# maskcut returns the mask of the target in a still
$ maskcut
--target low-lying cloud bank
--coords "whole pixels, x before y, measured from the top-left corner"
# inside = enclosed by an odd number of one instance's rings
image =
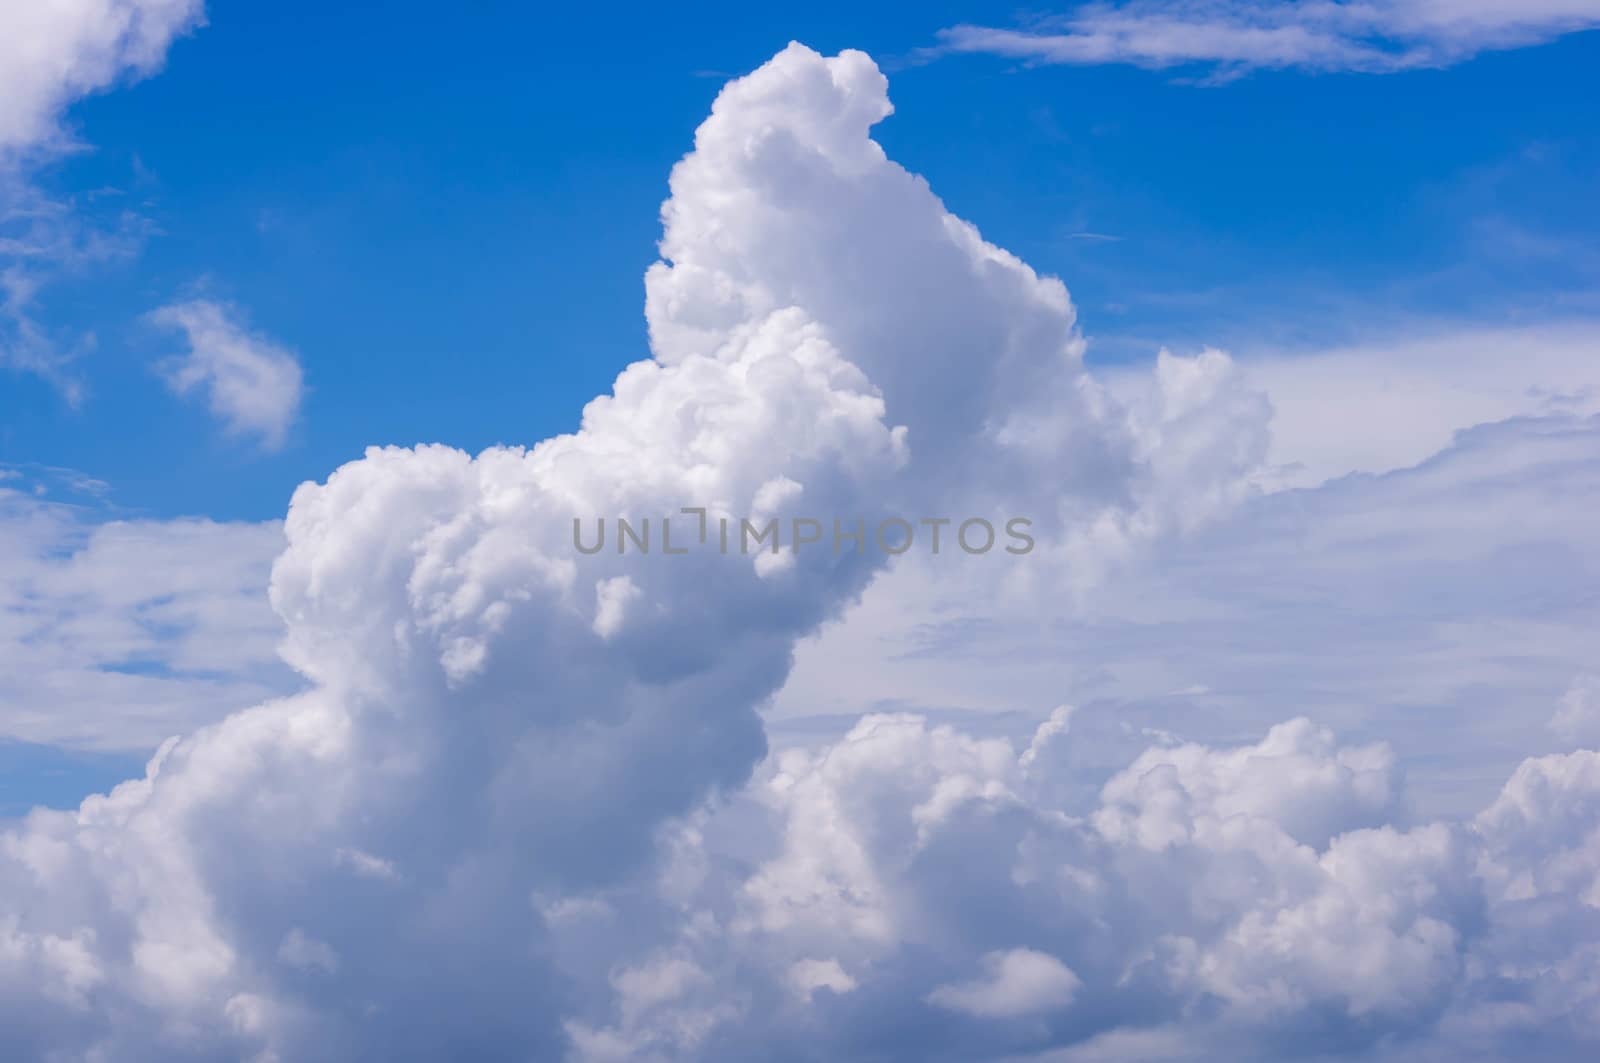
[[[270,588],[289,660],[310,686],[165,744],[145,775],[68,813],[37,811],[0,839],[0,1026],[19,1059],[998,1059],[1084,1050],[1092,1057],[1350,1055],[1457,1058],[1510,1051],[1586,1059],[1600,985],[1600,754],[1578,752],[1527,760],[1488,809],[1468,823],[1411,822],[1393,755],[1381,743],[1350,748],[1303,719],[1243,743],[1192,744],[1141,735],[1117,769],[1082,793],[1079,715],[1058,709],[1022,748],[905,714],[865,716],[839,741],[769,755],[760,710],[787,679],[797,643],[855,602],[886,563],[882,554],[584,556],[571,548],[571,518],[706,506],[717,514],[1031,512],[1042,547],[1011,580],[1044,597],[1072,595],[1148,545],[1202,527],[1246,497],[1267,452],[1268,406],[1222,355],[1165,359],[1133,397],[1114,398],[1085,372],[1069,296],[947,212],[923,181],[887,160],[868,130],[889,112],[883,76],[860,52],[827,59],[794,45],[723,92],[673,176],[660,262],[646,276],[652,352],[586,408],[580,431],[525,449],[382,448],[295,493]]]
[[[1525,761],[1490,806],[1469,822],[1404,825],[1402,790],[1386,746],[1341,747],[1328,731],[1296,718],[1242,748],[1158,743],[1113,775],[1082,813],[1064,812],[1056,790],[1077,739],[1070,710],[1058,710],[1022,751],[910,715],[866,717],[836,745],[785,754],[766,767],[756,790],[781,834],[777,849],[744,874],[718,873],[716,822],[686,832],[662,880],[664,891],[686,890],[675,932],[646,957],[609,974],[616,1001],[607,1026],[569,1025],[587,1058],[752,1058],[781,1043],[780,1058],[1016,1059],[1074,1046],[1087,1058],[1585,1058],[1597,1004],[1595,928],[1600,921],[1600,753],[1585,751]],[[622,918],[607,908],[584,916],[597,922]]]

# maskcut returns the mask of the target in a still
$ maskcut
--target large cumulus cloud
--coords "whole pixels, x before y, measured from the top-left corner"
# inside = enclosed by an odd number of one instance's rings
[[[544,949],[537,905],[624,881],[649,859],[656,827],[716,791],[739,786],[765,751],[757,707],[784,679],[794,640],[857,594],[883,555],[815,551],[778,567],[704,552],[685,558],[581,557],[569,537],[573,518],[665,516],[688,504],[737,515],[757,513],[774,491],[818,514],[874,513],[889,496],[915,500],[944,482],[935,469],[903,476],[912,452],[869,370],[868,339],[828,319],[840,304],[790,291],[686,342],[657,339],[658,358],[629,367],[572,436],[472,457],[445,447],[380,450],[295,494],[272,581],[272,602],[287,626],[284,655],[314,686],[306,694],[262,705],[164,748],[147,775],[71,815],[38,812],[7,841],[6,892],[18,957],[47,1007],[17,994],[15,1020],[30,1044],[117,1055],[327,1051],[386,1044],[390,1051],[452,1053],[481,1039],[514,1054],[558,1035],[563,988]],[[813,221],[908,176],[884,159],[865,131],[886,109],[882,76],[858,53],[827,61],[798,47],[728,91],[677,175],[666,246],[715,288],[765,268],[734,253],[705,266],[694,251],[716,235],[678,240],[674,216],[703,214],[719,193],[693,187],[695,175],[753,189],[753,213],[786,209],[781,175],[809,170],[833,189],[808,207]],[[990,390],[1004,375],[985,349],[1030,350],[1034,334],[1049,333],[1045,374],[1079,375],[1066,293],[957,227],[925,190],[908,223],[953,266],[998,277],[970,301],[979,332],[945,340],[936,377]],[[979,441],[988,419],[975,413],[937,427],[934,408],[905,410],[930,439]],[[688,294],[675,305],[650,305],[652,335],[680,334],[703,315]],[[843,261],[848,231],[815,253]],[[58,944],[81,961],[50,975]],[[744,144],[737,158],[716,148],[727,139]]]
[[[645,281],[653,358],[629,366],[572,435],[471,456],[445,446],[377,449],[294,495],[270,594],[285,627],[284,655],[309,685],[164,745],[145,774],[69,813],[38,810],[0,839],[0,1024],[23,1059],[995,1058],[1183,1029],[1208,1050],[1271,1056],[1308,1038],[1331,1050],[1383,1050],[1478,1020],[1494,1037],[1581,1000],[1582,978],[1545,979],[1541,959],[1592,972],[1592,957],[1562,936],[1594,903],[1592,753],[1529,762],[1476,823],[1409,823],[1392,754],[1380,744],[1350,747],[1303,719],[1243,743],[1200,745],[1147,735],[1087,798],[1072,783],[1081,718],[1062,708],[1022,747],[907,715],[868,715],[835,742],[769,754],[760,712],[788,675],[796,643],[853,602],[885,565],[882,553],[582,555],[571,540],[573,518],[662,518],[688,505],[725,515],[925,516],[1036,507],[1044,545],[1021,593],[1062,594],[1141,545],[1200,526],[1243,496],[1265,450],[1266,407],[1219,354],[1162,361],[1138,400],[1122,406],[1086,375],[1067,290],[984,241],[868,136],[889,109],[882,74],[859,52],[827,59],[794,45],[724,91],[673,178],[661,255]],[[1504,1018],[1473,1019],[1480,996],[1502,1003]],[[1527,945],[1519,927],[1545,927],[1549,948]]]

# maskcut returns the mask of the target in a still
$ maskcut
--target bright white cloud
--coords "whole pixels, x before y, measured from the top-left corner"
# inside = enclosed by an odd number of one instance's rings
[[[1380,73],[1452,65],[1484,52],[1540,44],[1565,34],[1600,26],[1600,11],[1591,0],[1366,0],[1347,4],[1324,0],[1131,0],[1120,3],[1086,3],[1063,15],[1044,17],[1023,30],[964,25],[941,31],[938,51],[988,53],[1048,64],[1129,63],[1155,69],[1197,64],[1211,69],[1217,77],[1235,76],[1248,70],[1292,68]]]
[[[1395,793],[1393,757],[1385,746],[1339,750],[1331,733],[1302,719],[1273,727],[1259,745],[1224,754],[1193,745],[1147,750],[1104,788],[1095,827],[1108,838],[1154,850],[1191,841],[1234,820],[1271,818],[1296,842],[1321,848],[1333,837],[1359,827],[1382,823],[1392,811]],[[1190,812],[1198,806],[1215,819],[1195,821]],[[1284,803],[1285,794],[1294,794],[1293,803]]]
[[[1505,1045],[1542,1017],[1594,1009],[1593,979],[1548,980],[1549,965],[1584,971],[1597,781],[1581,753],[1529,760],[1480,819],[1413,823],[1391,748],[1347,743],[1304,719],[1204,743],[1115,726],[1097,743],[1098,709],[1056,710],[1025,743],[909,713],[866,715],[837,737],[768,753],[761,711],[786,682],[798,644],[885,578],[882,555],[816,552],[779,566],[740,557],[580,554],[570,540],[573,517],[661,516],[696,503],[735,516],[782,506],[817,515],[1038,507],[1039,565],[1012,581],[987,568],[952,577],[1050,618],[1149,551],[1217,536],[1240,574],[1258,545],[1231,523],[1268,448],[1266,402],[1221,354],[1164,360],[1126,403],[1088,376],[1066,289],[983,240],[869,137],[889,108],[883,76],[861,53],[826,58],[795,45],[724,90],[673,177],[660,262],[646,278],[651,353],[585,409],[580,430],[525,449],[377,448],[293,496],[270,586],[286,658],[310,685],[164,744],[145,774],[67,814],[38,811],[0,837],[0,1024],[22,1058],[337,1060],[355,1058],[751,1059],[784,1045],[799,1058],[1015,1059],[1129,1033],[1171,1035],[1196,1058],[1269,1058],[1301,1038],[1354,1051]],[[1552,465],[1581,466],[1592,431],[1539,421],[1481,434],[1417,475],[1439,490],[1427,521],[1462,525],[1460,485],[1488,465],[1544,468],[1520,488],[1540,492]],[[1314,492],[1331,579],[1397,519],[1392,484]],[[1502,532],[1479,510],[1460,564]],[[1587,1027],[1550,1034],[1557,1051],[1581,1059]],[[1270,691],[1252,699],[1256,714],[1299,716]],[[1571,512],[1548,508],[1524,528],[1568,528]],[[1058,640],[1020,652],[1086,653]],[[1196,631],[1218,624],[1187,601]]]
[[[298,414],[303,391],[303,369],[294,353],[261,335],[245,329],[233,309],[202,299],[165,306],[149,315],[154,324],[181,330],[188,340],[189,354],[166,363],[162,368],[169,386],[179,395],[203,392],[211,411],[231,434],[255,437],[267,450],[281,447]]]
[[[1538,1034],[1544,1058],[1581,1059],[1594,1048],[1593,1033],[1567,1024],[1551,1035],[1555,1015],[1592,1013],[1600,1000],[1586,928],[1594,923],[1600,783],[1591,752],[1545,757],[1524,763],[1485,812],[1470,821],[1409,823],[1383,748],[1344,748],[1306,721],[1293,721],[1242,747],[1158,744],[1110,776],[1087,816],[1064,815],[1049,796],[1060,773],[1081,770],[1068,755],[1076,727],[1053,720],[1019,757],[1009,745],[903,715],[866,718],[835,745],[785,756],[764,772],[765,802],[783,835],[780,850],[747,879],[702,875],[671,946],[682,992],[647,1016],[614,1005],[612,1024],[588,1029],[580,1047],[602,1044],[648,1058],[747,1058],[761,1044],[800,1044],[818,1058],[873,1058],[886,1047],[903,1059],[1012,1059],[1082,1045],[1085,1059],[1147,1058],[1158,1040],[1165,1059],[1280,1058],[1285,1045],[1336,1045],[1338,1057],[1398,1059],[1501,1058]],[[803,957],[823,953],[846,992],[795,1000],[776,993]],[[732,811],[695,827],[690,851],[703,856],[747,829]],[[862,934],[863,902],[890,916]],[[693,1024],[693,1052],[680,1033]]]
[[[76,99],[111,86],[123,78],[145,76],[160,68],[172,39],[200,23],[203,0],[58,0],[54,2],[9,3],[0,8],[0,142],[0,164],[16,154],[48,145],[62,137],[58,122],[62,111]]]
[[[308,693],[239,713],[168,748],[150,772],[76,818],[38,814],[12,844],[20,862],[5,894],[33,879],[62,900],[30,917],[29,942],[95,929],[103,992],[135,1008],[108,1036],[44,1010],[28,1021],[39,1041],[82,1050],[104,1035],[124,1058],[158,1051],[175,1014],[209,1051],[250,1044],[303,1058],[308,1043],[449,1049],[459,1035],[404,1002],[414,994],[464,1000],[492,969],[502,984],[531,987],[556,978],[530,891],[557,900],[619,885],[648,865],[659,827],[715,792],[739,787],[765,749],[756,707],[783,682],[794,641],[861,591],[883,556],[817,553],[781,570],[704,555],[674,563],[575,552],[569,537],[573,516],[668,513],[693,502],[740,514],[781,499],[826,515],[921,509],[976,483],[997,503],[1028,484],[1050,483],[1065,513],[1115,511],[1153,457],[1154,435],[1136,447],[1122,414],[1093,395],[1064,288],[983,241],[867,136],[888,109],[881,73],[859,52],[825,60],[797,46],[726,91],[672,178],[663,263],[650,271],[647,313],[657,358],[631,366],[585,411],[582,430],[527,450],[494,448],[475,458],[444,447],[380,450],[295,494],[271,586],[288,660],[315,685]],[[405,969],[403,985],[350,980],[351,1008],[311,1004],[276,958],[294,929],[332,949],[341,972]],[[994,426],[1049,405],[1082,456],[1021,449]],[[549,1010],[518,1005],[493,1016],[499,1034],[532,1047],[566,1029]],[[287,926],[235,922],[227,913],[273,905],[288,866],[311,888]],[[429,976],[401,955],[451,952],[475,940],[472,979],[437,963]],[[220,324],[205,306],[168,312],[168,319],[194,330],[201,359]],[[98,902],[99,887],[59,893],[63,875],[78,883],[136,882],[112,910]],[[381,879],[351,874],[351,851],[392,871]],[[381,916],[382,926],[349,921],[340,896]],[[616,983],[634,996],[658,980],[643,974]],[[660,1003],[644,1001],[623,1020],[640,1024]],[[931,288],[961,293],[959,305],[926,298]]]

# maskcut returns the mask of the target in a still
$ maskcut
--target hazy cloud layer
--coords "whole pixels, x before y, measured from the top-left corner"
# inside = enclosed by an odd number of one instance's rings
[[[1063,701],[1105,705],[1133,725],[1223,742],[1272,725],[1289,708],[1336,727],[1352,739],[1383,738],[1410,764],[1416,802],[1459,815],[1482,805],[1520,758],[1563,740],[1592,741],[1580,707],[1561,730],[1545,726],[1581,672],[1593,672],[1594,594],[1600,559],[1600,424],[1594,417],[1547,416],[1476,426],[1415,467],[1336,478],[1316,488],[1282,490],[1249,498],[1204,527],[1102,569],[1100,578],[1071,595],[1002,583],[1003,568],[951,566],[912,555],[870,587],[855,610],[799,647],[795,671],[771,712],[782,734],[837,734],[862,707],[992,716],[989,727],[1004,727]],[[1364,392],[1361,378],[1329,383],[1330,415],[1351,427],[1365,424],[1361,401],[1339,406],[1337,396]]]
[[[0,478],[0,657],[16,664],[0,675],[0,738],[86,749],[147,754],[167,738],[216,720],[228,712],[300,685],[275,654],[283,626],[264,599],[271,562],[283,545],[281,524],[218,523],[206,520],[107,520],[98,506],[43,500],[31,491],[33,477]]]

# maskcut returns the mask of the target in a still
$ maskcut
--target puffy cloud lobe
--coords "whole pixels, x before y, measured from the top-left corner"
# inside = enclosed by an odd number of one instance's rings
[[[781,849],[741,884],[711,881],[684,911],[675,957],[701,973],[738,970],[681,1003],[704,1020],[713,1000],[723,1008],[719,1028],[696,1033],[694,1058],[743,1058],[760,1043],[799,1043],[794,1058],[1003,1058],[1074,1044],[1110,1044],[1121,1031],[1183,1029],[1187,1058],[1278,1058],[1311,1045],[1341,1055],[1416,1058],[1515,1048],[1538,1022],[1596,1005],[1590,936],[1558,936],[1592,924],[1597,780],[1589,752],[1528,761],[1476,823],[1406,825],[1386,750],[1342,747],[1302,720],[1279,726],[1257,743],[1237,748],[1157,745],[1107,781],[1090,816],[1063,815],[1046,796],[1072,730],[1057,715],[1019,755],[1004,741],[976,738],[912,715],[868,717],[832,747],[782,756],[768,769],[764,798],[782,832]],[[684,1055],[671,1012],[608,1027],[614,1043]],[[810,975],[804,1007],[762,1005],[761,978],[790,983]],[[1571,1029],[1544,1042],[1550,1058],[1584,1058],[1588,1034]],[[1182,827],[1138,834],[1128,824],[1182,823]]]
[[[1050,482],[1084,493],[1116,493],[1126,472],[1127,451],[1095,414],[1096,390],[1081,370],[1082,342],[1066,287],[983,240],[974,227],[946,211],[924,180],[888,160],[867,130],[891,112],[883,76],[867,56],[851,51],[820,64],[809,50],[793,44],[756,74],[729,84],[696,134],[695,150],[672,170],[671,197],[663,208],[662,261],[646,273],[646,312],[654,352],[664,364],[716,349],[745,323],[787,306],[801,306],[826,328],[831,341],[882,390],[889,422],[907,427],[913,472],[894,487],[928,499],[934,478],[956,485],[969,506],[978,487],[1017,459],[996,437],[1005,421],[1031,411],[1048,420],[1077,452],[1065,468],[1057,461]]]
[[[1476,819],[1475,826],[1485,848],[1480,867],[1498,916],[1482,961],[1483,983],[1466,998],[1470,1006],[1450,1024],[1465,1038],[1480,1036],[1489,1028],[1527,1053],[1557,1056],[1570,1050],[1564,1042],[1566,1030],[1594,1031],[1600,1021],[1600,821],[1600,755],[1590,749],[1529,759],[1517,769],[1497,800]]]
[[[1506,900],[1519,901],[1554,895],[1568,897],[1588,907],[1600,909],[1600,754],[1590,749],[1531,759],[1521,764],[1496,801],[1478,817],[1477,826],[1492,847],[1488,869]]]
[[[1332,733],[1301,718],[1273,728],[1260,745],[1223,754],[1195,745],[1151,749],[1106,785],[1096,824],[1102,834],[1152,851],[1218,834],[1256,819],[1271,820],[1298,843],[1317,846],[1353,827],[1384,823],[1394,811],[1396,784],[1392,754],[1383,746],[1336,750]]]
[[[898,921],[915,909],[894,891],[885,868],[915,858],[924,839],[950,811],[977,797],[1003,801],[1011,794],[1012,752],[1004,741],[976,741],[949,728],[927,729],[920,718],[909,716],[871,716],[862,720],[837,746],[812,753],[798,749],[778,756],[768,788],[770,799],[784,812],[784,853],[761,869],[743,888],[750,902],[747,920],[762,931],[790,931],[852,951],[901,938]]]

